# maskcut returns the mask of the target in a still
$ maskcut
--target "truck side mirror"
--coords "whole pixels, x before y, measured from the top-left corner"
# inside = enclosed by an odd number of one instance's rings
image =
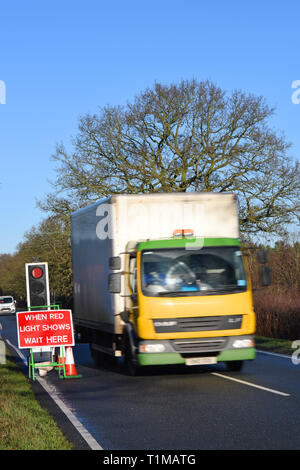
[[[266,287],[270,285],[271,283],[271,271],[269,267],[264,265],[260,267],[260,282],[263,287]]]
[[[120,293],[121,291],[121,273],[112,273],[109,275],[108,282],[108,289],[110,293]]]
[[[121,268],[121,258],[120,256],[116,256],[114,257],[110,257],[109,260],[109,268],[112,270],[120,270]]]
[[[257,258],[259,263],[261,264],[265,264],[267,261],[267,251],[265,250],[258,250],[257,253]]]

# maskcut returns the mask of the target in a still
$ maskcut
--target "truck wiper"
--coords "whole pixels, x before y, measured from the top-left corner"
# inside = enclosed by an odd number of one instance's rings
[[[224,292],[239,291],[244,291],[246,286],[229,285],[225,287],[224,288],[208,290],[211,292]]]
[[[162,291],[158,292],[158,295],[161,296],[173,296],[171,297],[182,296],[191,295],[191,293],[199,293],[199,291],[196,291],[192,290],[190,291]]]
[[[197,291],[193,290],[187,291],[161,291],[156,294],[159,296],[181,297],[186,296],[202,296],[220,294],[228,293],[241,292],[246,289],[244,287],[238,286],[228,286],[227,288],[219,289],[208,289]]]

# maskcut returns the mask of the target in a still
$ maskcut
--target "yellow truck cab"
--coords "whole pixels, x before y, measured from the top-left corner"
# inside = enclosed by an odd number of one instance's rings
[[[136,303],[131,300],[127,303],[128,320],[133,327],[138,342],[137,361],[139,365],[178,364],[196,365],[230,361],[229,368],[240,368],[243,360],[254,359],[255,353],[253,336],[255,329],[255,317],[253,309],[250,277],[241,252],[239,239],[217,238],[196,239],[184,237],[167,240],[155,240],[138,243],[136,261],[136,284],[131,287],[136,293]],[[186,249],[192,241],[193,249]]]
[[[238,208],[236,196],[232,194],[208,193],[169,193],[163,194],[113,196],[76,212],[72,216],[72,236],[74,295],[74,321],[77,337],[84,342],[89,342],[93,356],[98,360],[105,354],[124,356],[129,372],[134,375],[140,367],[152,365],[184,364],[189,366],[225,362],[230,370],[239,370],[245,360],[255,359],[254,333],[255,326],[250,277],[246,258],[242,253],[239,232]]]

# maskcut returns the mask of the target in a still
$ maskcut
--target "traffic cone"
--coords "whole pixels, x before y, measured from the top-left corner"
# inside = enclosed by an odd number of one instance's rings
[[[82,375],[78,373],[76,369],[73,355],[72,348],[73,347],[70,346],[66,347],[65,366],[65,378],[78,378],[82,377]]]
[[[65,360],[65,356],[64,347],[60,347],[60,350],[57,359],[58,359],[57,362],[58,365],[55,368],[60,370],[64,368]]]

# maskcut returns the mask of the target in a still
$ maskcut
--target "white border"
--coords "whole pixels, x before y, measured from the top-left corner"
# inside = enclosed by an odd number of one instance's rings
[[[24,346],[20,346],[19,329],[19,314],[30,314],[32,315],[44,313],[50,313],[69,312],[70,317],[71,331],[72,339],[72,343],[68,343],[60,344],[59,343],[44,345],[34,345],[33,348],[39,348],[49,347],[54,348],[62,346],[75,346],[74,331],[72,315],[72,311],[69,309],[60,309],[58,310],[43,310],[27,311],[17,312],[16,315],[17,329],[18,343],[18,348],[21,349],[33,349],[29,346],[31,345]],[[51,337],[51,332],[50,335]]]

